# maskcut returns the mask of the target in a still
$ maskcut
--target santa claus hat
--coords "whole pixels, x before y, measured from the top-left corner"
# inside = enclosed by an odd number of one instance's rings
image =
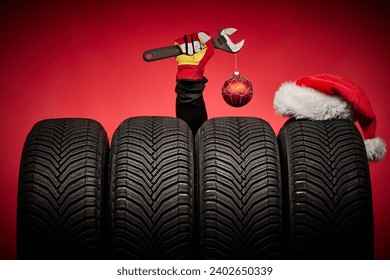
[[[293,116],[298,119],[305,118],[316,120],[343,119],[350,119],[357,120],[362,130],[368,158],[371,161],[378,161],[384,158],[386,151],[386,144],[381,138],[375,137],[376,123],[376,118],[367,95],[359,86],[343,78],[327,74],[320,74],[318,75],[301,77],[295,82],[286,82],[282,84],[275,94],[274,103],[274,107],[277,113],[286,116]]]

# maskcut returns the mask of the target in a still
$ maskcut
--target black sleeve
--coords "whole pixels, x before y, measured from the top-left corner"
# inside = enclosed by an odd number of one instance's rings
[[[207,118],[207,113],[202,93],[208,80],[205,77],[201,80],[177,80],[175,91],[177,93],[176,104],[176,116],[181,119],[187,122],[191,129],[195,138],[196,133],[199,128]]]

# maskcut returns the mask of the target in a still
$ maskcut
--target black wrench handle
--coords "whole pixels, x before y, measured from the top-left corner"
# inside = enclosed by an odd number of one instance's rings
[[[152,49],[145,51],[143,55],[143,59],[148,62],[150,62],[170,57],[178,56],[178,55],[182,54],[181,48],[179,46],[175,45],[174,46],[170,46]]]

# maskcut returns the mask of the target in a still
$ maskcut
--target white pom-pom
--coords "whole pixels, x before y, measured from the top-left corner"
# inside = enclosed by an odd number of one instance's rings
[[[386,144],[383,139],[379,138],[381,137],[378,137],[370,139],[365,139],[364,141],[366,149],[367,155],[369,161],[378,161],[382,160],[385,156],[387,150],[386,149]]]

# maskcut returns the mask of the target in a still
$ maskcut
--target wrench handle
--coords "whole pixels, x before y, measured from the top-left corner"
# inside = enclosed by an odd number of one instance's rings
[[[164,47],[152,49],[145,51],[143,55],[143,59],[148,62],[149,62],[175,56],[182,54],[181,48],[178,46],[166,46],[168,47]]]

